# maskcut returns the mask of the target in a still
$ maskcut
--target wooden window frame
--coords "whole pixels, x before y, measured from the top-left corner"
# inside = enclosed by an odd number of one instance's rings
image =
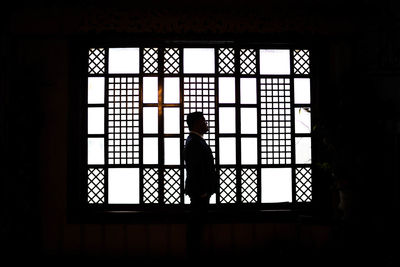
[[[309,67],[313,70],[317,68],[314,64],[314,45],[294,42],[288,43],[281,43],[237,40],[233,41],[188,41],[154,40],[135,38],[124,39],[120,41],[91,38],[85,39],[79,38],[71,43],[70,79],[71,83],[69,97],[69,165],[67,204],[68,219],[73,222],[78,221],[92,222],[107,221],[121,222],[125,220],[132,222],[158,221],[162,220],[173,221],[183,221],[187,220],[188,205],[183,203],[185,197],[181,194],[180,200],[181,204],[163,204],[163,184],[162,179],[158,178],[158,204],[143,203],[143,182],[140,183],[140,204],[107,204],[107,179],[104,177],[104,202],[100,204],[88,204],[87,189],[87,182],[88,168],[86,155],[87,151],[87,106],[88,49],[92,48],[106,48],[104,65],[107,65],[107,47],[140,47],[140,74],[128,75],[138,77],[141,89],[144,76],[157,76],[159,83],[159,89],[163,87],[164,77],[180,77],[180,104],[163,104],[162,94],[159,94],[158,106],[159,112],[159,132],[155,135],[144,135],[140,129],[139,137],[152,136],[159,138],[159,162],[164,162],[163,141],[165,137],[179,137],[182,152],[184,144],[184,121],[182,121],[180,134],[163,134],[163,107],[180,107],[181,119],[184,119],[184,106],[183,102],[185,77],[214,77],[215,84],[218,88],[218,77],[235,77],[236,99],[235,104],[224,104],[220,105],[215,101],[216,119],[216,128],[219,122],[217,110],[219,106],[233,106],[236,111],[236,134],[220,134],[215,130],[215,141],[221,136],[231,136],[236,138],[236,159],[240,163],[240,137],[256,137],[259,147],[261,140],[260,105],[260,79],[284,77],[290,79],[291,89],[291,117],[292,163],[285,166],[292,168],[292,202],[284,203],[261,203],[261,153],[258,152],[258,165],[219,165],[218,156],[218,144],[215,148],[215,157],[218,168],[234,168],[237,174],[242,172],[242,169],[253,168],[258,173],[257,180],[258,184],[257,203],[241,203],[241,187],[237,186],[236,203],[220,203],[220,199],[217,195],[217,203],[210,206],[210,213],[214,221],[241,220],[256,220],[262,218],[274,218],[278,213],[280,218],[292,220],[296,214],[312,212],[315,205],[315,199],[310,202],[296,202],[296,180],[297,168],[308,168],[315,169],[312,164],[295,164],[294,139],[298,136],[308,136],[314,141],[312,132],[306,135],[294,133],[294,109],[304,105],[294,105],[293,83],[295,78],[307,77],[311,79],[311,104],[309,105],[315,114],[314,84],[316,78],[313,71],[306,74],[294,74],[293,52],[298,49],[309,51]],[[183,74],[183,48],[197,48],[215,48],[215,74]],[[259,75],[259,49],[290,49],[290,75]],[[257,134],[240,134],[240,107],[253,107],[257,108],[258,117]],[[252,77],[257,79],[257,104],[240,104],[240,77]],[[164,70],[164,48],[179,48],[181,62],[179,73],[166,74],[159,70]],[[218,62],[218,48],[233,48],[235,55],[235,74],[220,73]],[[256,56],[256,64],[254,74],[240,74],[240,49],[254,49]],[[159,72],[144,74],[142,56],[145,48],[158,48],[158,54],[157,61]],[[162,174],[168,168],[176,168],[183,174],[185,168],[182,156],[180,166],[146,165],[140,163],[136,165],[142,171],[148,168],[158,168],[158,175]],[[106,157],[103,165],[91,165],[90,168],[104,168],[104,175],[107,175],[108,164]],[[140,101],[139,114],[141,122],[143,106],[153,106],[142,102],[142,96],[140,92]],[[312,143],[312,155],[313,163],[317,161],[317,154]],[[315,177],[314,172],[312,190],[313,195],[320,189],[314,185]],[[241,184],[241,175],[236,175],[236,186]],[[106,77],[119,76],[106,73],[99,75]],[[182,193],[184,185],[182,177],[180,185]],[[283,167],[272,164],[267,167]],[[105,117],[108,114],[105,102]],[[142,141],[138,148],[142,152]],[[107,145],[105,145],[105,155],[107,155]],[[218,89],[214,97],[218,98]],[[313,125],[313,116],[310,123]]]

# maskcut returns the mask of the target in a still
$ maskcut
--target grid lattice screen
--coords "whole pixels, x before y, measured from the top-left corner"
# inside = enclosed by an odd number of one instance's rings
[[[139,77],[113,77],[109,78],[108,115],[108,164],[139,164]]]
[[[210,129],[209,133],[205,134],[204,138],[208,143],[215,156],[215,116],[216,112],[215,105],[215,79],[211,77],[184,77],[184,112],[185,118],[188,113],[198,111],[202,111]],[[185,127],[185,131],[187,134],[189,130],[186,124]]]
[[[291,164],[291,138],[291,116],[290,79],[286,78],[263,78],[260,80],[261,100],[261,105],[262,109],[261,114],[261,126],[262,132],[261,137],[262,145],[261,151],[262,164]]]

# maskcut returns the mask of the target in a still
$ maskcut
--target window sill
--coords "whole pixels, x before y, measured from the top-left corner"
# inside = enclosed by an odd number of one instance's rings
[[[279,209],[210,209],[207,213],[207,223],[294,223],[298,222],[303,223],[315,223],[324,224],[329,223],[329,219],[323,217],[309,209],[298,209],[283,208]],[[131,224],[154,223],[187,223],[190,217],[190,211],[186,209],[177,209],[175,210],[147,210],[143,211],[121,210],[106,211],[102,210],[93,210],[82,212],[78,215],[77,213],[69,215],[68,223],[114,223]]]

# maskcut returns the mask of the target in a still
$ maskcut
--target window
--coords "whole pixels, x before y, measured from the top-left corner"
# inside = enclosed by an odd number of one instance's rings
[[[84,127],[87,148],[82,152],[86,157],[84,176],[79,178],[85,180],[85,201],[88,207],[117,209],[117,204],[123,204],[131,210],[176,207],[183,207],[190,202],[183,194],[185,171],[182,155],[185,140],[189,132],[185,120],[188,113],[202,110],[211,129],[205,137],[213,152],[220,177],[219,192],[210,200],[214,207],[242,205],[252,207],[260,207],[273,203],[306,204],[312,201],[312,197],[311,78],[310,50],[287,47],[250,46],[246,45],[218,46],[201,45],[188,47],[178,44],[174,46],[161,45],[124,47],[110,46],[88,48],[87,86],[83,88],[86,96],[84,112],[88,121]]]

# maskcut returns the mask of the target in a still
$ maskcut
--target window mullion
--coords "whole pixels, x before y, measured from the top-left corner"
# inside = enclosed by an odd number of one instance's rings
[[[257,148],[258,146],[257,153],[257,172],[256,170],[257,180],[256,178],[257,184],[256,186],[257,190],[257,199],[256,203],[261,203],[261,148],[261,107],[260,102],[261,104],[260,82],[260,49],[256,49],[256,90],[257,112]]]
[[[164,170],[165,172],[164,163],[164,131],[163,108],[163,90],[164,68],[164,47],[159,50],[158,65],[159,65],[158,86],[158,165],[159,181],[158,179],[159,197],[159,204],[162,205],[164,204]]]
[[[105,48],[105,66],[104,77],[105,75],[104,83],[105,81],[104,88],[104,92],[105,96],[104,101],[104,106],[105,110],[104,112],[105,116],[104,135],[105,133],[104,150],[105,155],[104,160],[104,203],[107,204],[109,203],[108,197],[109,187],[108,171],[109,167],[109,162],[108,158],[109,150],[108,152],[109,140],[109,123],[108,125],[109,117],[109,112],[108,108],[109,98],[109,83],[108,81],[109,77],[108,64],[109,66],[108,58],[109,48]]]
[[[292,203],[295,203],[296,199],[296,171],[295,173],[296,165],[296,154],[295,133],[295,118],[294,97],[294,65],[293,52],[293,48],[291,48],[290,51],[290,99],[291,117],[290,115],[291,123],[291,161],[292,185]]]
[[[181,204],[184,205],[185,203],[185,192],[184,194],[185,182],[184,178],[185,176],[185,169],[184,154],[183,154],[185,143],[185,127],[184,106],[184,79],[183,74],[182,63],[180,67],[179,78],[179,96],[180,118],[180,149],[181,153],[180,162],[180,169],[181,177],[180,181],[181,197]]]
[[[140,46],[139,59],[139,113],[139,188],[140,186],[139,193],[139,202],[142,206],[144,203],[144,177],[143,156],[143,142],[141,137],[143,137],[143,87],[144,65],[144,59],[143,61],[144,53],[144,48]]]
[[[236,46],[235,51],[235,107],[236,130],[235,136],[236,144],[236,202],[241,204],[241,147],[241,135],[240,137],[241,129],[240,106],[240,77],[241,79],[240,72],[240,48]]]
[[[219,165],[219,79],[220,75],[219,70],[219,49],[217,46],[214,51],[214,58],[215,66],[214,64],[215,74],[215,84],[214,88],[215,92],[214,96],[215,98],[215,164],[218,168],[216,169],[218,177],[219,177],[220,170]],[[216,204],[220,204],[220,192],[219,187],[216,193]],[[219,186],[219,182],[218,180],[218,184]]]

